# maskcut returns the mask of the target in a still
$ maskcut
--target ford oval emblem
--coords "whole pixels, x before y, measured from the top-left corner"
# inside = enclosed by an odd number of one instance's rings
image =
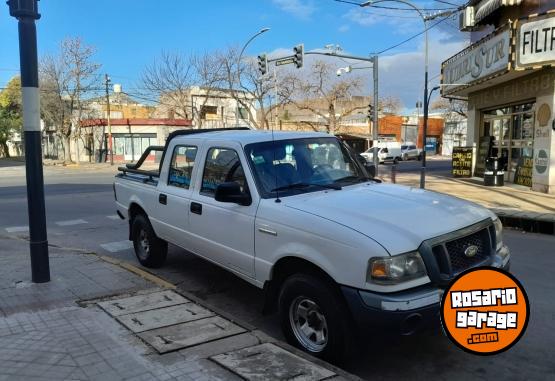
[[[469,257],[470,258],[474,257],[478,252],[479,248],[478,247],[474,245],[469,245],[464,251],[465,256]]]

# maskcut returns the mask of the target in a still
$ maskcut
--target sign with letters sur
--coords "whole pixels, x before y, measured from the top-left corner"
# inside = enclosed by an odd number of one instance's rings
[[[516,57],[515,68],[520,69],[528,67],[555,63],[555,17],[550,15],[539,18],[534,18],[518,24],[517,29]]]
[[[456,84],[456,85],[443,87],[442,94],[448,94],[455,91],[465,85],[486,79],[493,75],[509,69],[510,46],[510,28],[506,26],[486,37],[442,63],[442,84]]]
[[[452,160],[452,173],[454,177],[472,177],[472,170],[473,148],[471,147],[453,147]]]

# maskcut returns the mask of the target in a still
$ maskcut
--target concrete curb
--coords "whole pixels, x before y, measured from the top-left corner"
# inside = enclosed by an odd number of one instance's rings
[[[499,217],[505,227],[509,227],[529,232],[536,233],[555,235],[555,213],[545,213],[507,209],[490,208],[491,211]]]

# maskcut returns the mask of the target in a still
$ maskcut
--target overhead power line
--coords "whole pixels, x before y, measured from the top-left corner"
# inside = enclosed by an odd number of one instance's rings
[[[373,5],[369,8],[390,9],[388,10],[410,11],[411,11],[415,12],[416,10],[412,8],[396,7],[387,6],[379,5]],[[442,11],[453,10],[458,8],[458,6],[451,6],[453,7],[441,8],[420,8],[421,11]],[[336,2],[349,4],[359,6],[360,8],[361,4],[361,3],[356,2],[347,0],[333,0]]]

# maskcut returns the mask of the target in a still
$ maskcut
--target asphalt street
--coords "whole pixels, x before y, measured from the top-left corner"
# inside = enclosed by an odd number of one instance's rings
[[[504,236],[512,252],[512,271],[526,288],[531,304],[531,317],[527,332],[518,344],[507,352],[493,356],[474,356],[461,351],[440,334],[428,334],[411,337],[377,336],[363,348],[359,359],[345,369],[367,379],[499,379],[546,379],[555,375],[555,334],[553,330],[555,319],[555,285],[552,274],[555,264],[555,237],[506,230]],[[81,171],[77,168],[47,168],[45,170],[45,185],[49,243],[62,248],[72,248],[100,253],[137,264],[129,241],[126,221],[121,221],[114,213],[112,185],[114,170]],[[174,246],[170,246],[167,264],[155,273],[218,308],[226,311],[274,336],[281,338],[277,316],[262,316],[261,311],[263,299],[262,292],[225,271]],[[27,211],[24,169],[16,167],[0,168],[0,234],[26,237]],[[419,162],[409,162],[398,166],[415,166],[414,171],[419,171]],[[435,168],[439,172],[447,169],[441,161]]]

